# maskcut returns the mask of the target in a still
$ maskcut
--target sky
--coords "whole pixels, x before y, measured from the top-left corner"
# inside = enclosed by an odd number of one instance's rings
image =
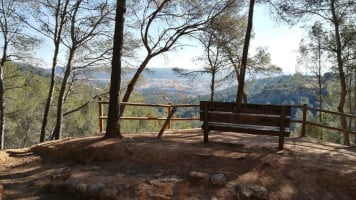
[[[250,41],[250,55],[253,55],[254,50],[258,47],[265,47],[271,55],[271,63],[283,68],[283,73],[288,74],[292,74],[296,72],[296,60],[299,43],[301,39],[302,33],[298,27],[291,28],[285,25],[278,24],[270,17],[267,9],[262,5],[257,4],[255,7],[254,20],[253,28],[255,37]],[[190,69],[199,69],[203,67],[202,65],[194,61],[199,56],[203,55],[202,49],[199,48],[197,42],[187,41],[192,46],[177,49],[173,52],[169,52],[163,55],[160,55],[154,58],[149,62],[148,67],[163,68],[171,68],[176,67]],[[41,53],[44,58],[44,66],[50,66],[53,51],[48,49],[51,44],[49,46],[45,45]],[[60,62],[59,64],[63,65],[64,63]]]
[[[297,27],[289,27],[289,26],[280,24],[271,19],[267,9],[261,5],[256,5],[255,9],[253,29],[255,36],[250,43],[250,53],[252,54],[257,47],[266,47],[271,56],[271,63],[283,68],[283,73],[288,74],[292,74],[296,72],[296,58],[298,54],[299,43],[302,37],[302,31]],[[148,67],[177,67],[191,69],[197,69],[201,67],[198,63],[194,62],[194,59],[202,54],[202,50],[192,44],[192,47],[186,47],[183,49],[179,49],[174,52],[169,53],[164,56],[159,56],[155,58],[149,63]]]

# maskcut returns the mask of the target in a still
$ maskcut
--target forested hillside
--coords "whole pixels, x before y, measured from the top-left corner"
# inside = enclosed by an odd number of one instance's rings
[[[250,103],[303,105],[344,113],[337,119],[312,112],[307,114],[309,118],[322,123],[332,122],[334,127],[340,127],[344,130],[354,129],[355,123],[344,114],[356,114],[356,92],[355,43],[356,39],[355,12],[356,4],[352,1],[278,1],[232,1],[228,0],[214,1],[207,0],[197,1],[86,1],[82,0],[36,1],[9,0],[0,2],[0,44],[0,149],[22,147],[52,139],[93,134],[98,131],[98,97],[111,102],[108,137],[114,136],[121,137],[121,132],[157,131],[163,122],[129,121],[119,121],[119,116],[141,116],[149,118],[165,117],[168,110],[145,107],[138,108],[119,103],[118,101],[161,104],[197,104],[200,100],[250,102]],[[265,8],[267,14],[285,25],[302,27],[303,37],[299,42],[298,55],[292,55],[297,63],[294,74],[284,75],[283,70],[292,66],[279,66],[272,62],[276,59],[287,59],[281,55],[271,55],[267,46],[249,46],[256,36],[266,32],[254,33],[253,21],[264,22],[259,12],[254,18],[255,7]],[[201,122],[175,122],[173,128],[199,127]],[[183,110],[176,112],[177,117],[198,116],[197,110]],[[330,139],[350,146],[349,133],[345,131],[342,137]],[[293,111],[293,117],[301,115],[299,111]],[[193,70],[183,70],[186,65]],[[151,69],[156,65],[163,68]],[[174,67],[174,72],[169,69]]]
[[[18,65],[13,64],[6,67],[7,92],[6,99],[9,103],[6,108],[8,125],[6,130],[10,133],[6,135],[7,147],[16,148],[38,143],[42,112],[44,102],[45,92],[48,88],[49,76],[45,69],[24,65]],[[209,100],[209,78],[205,76],[197,77],[193,80],[178,77],[169,69],[155,68],[145,73],[131,101],[137,103],[162,104],[199,104],[199,100]],[[249,103],[268,104],[282,104],[299,105],[308,104],[308,106],[318,108],[319,106],[316,81],[313,76],[306,76],[299,74],[293,74],[247,81],[246,88]],[[65,106],[64,137],[75,137],[94,134],[98,131],[98,110],[97,103],[99,95],[106,101],[108,81],[97,83],[95,73],[105,74],[97,71],[87,79],[82,79],[73,83],[73,88],[68,96]],[[122,121],[122,132],[137,132],[158,131],[163,122],[151,121]],[[324,108],[332,110],[335,106],[335,87],[338,78],[332,74],[326,74],[327,78],[322,91],[324,102]],[[154,117],[163,117],[167,116],[167,110],[162,108],[136,107],[128,107],[123,116]],[[236,92],[236,85],[216,92],[216,101],[235,102]],[[197,117],[199,114],[197,109],[177,109],[176,117]],[[173,129],[200,127],[200,121],[192,121],[188,122],[173,122]],[[316,118],[317,113],[309,113],[310,117]],[[301,114],[294,112],[294,117]],[[123,76],[129,78],[129,73]],[[62,79],[59,75],[57,82]],[[338,138],[331,139],[337,142]],[[49,125],[54,124],[53,119]],[[164,87],[160,86],[164,82]],[[45,138],[49,139],[50,135]]]

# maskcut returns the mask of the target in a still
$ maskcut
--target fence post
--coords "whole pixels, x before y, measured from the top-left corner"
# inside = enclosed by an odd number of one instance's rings
[[[158,135],[157,134],[157,138],[161,138],[163,134],[164,131],[168,125],[172,117],[176,110],[176,107],[173,107],[172,112],[171,110],[170,115],[168,115],[166,120],[161,128],[161,129]]]
[[[303,106],[303,113],[302,128],[301,137],[305,137],[306,127],[306,120],[307,110],[307,106],[305,103]]]
[[[99,96],[98,106],[99,104],[99,133],[102,133],[103,131],[103,118],[102,120],[103,112],[102,100]]]
[[[171,116],[172,110],[172,105],[169,101],[168,106],[168,112],[167,119],[169,115],[170,116]],[[167,127],[167,129],[171,129],[171,120],[169,119]]]

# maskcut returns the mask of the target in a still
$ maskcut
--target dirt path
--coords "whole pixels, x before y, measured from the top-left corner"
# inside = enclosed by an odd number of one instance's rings
[[[212,132],[209,144],[203,144],[201,130],[191,130],[182,132],[166,133],[161,140],[155,138],[156,134],[133,135],[126,134],[124,140],[109,139],[104,141],[101,136],[94,136],[83,138],[54,141],[24,149],[0,151],[0,180],[4,183],[5,199],[158,199],[241,199],[245,198],[256,199],[343,199],[347,200],[356,199],[356,148],[333,144],[320,142],[305,138],[292,137],[286,138],[285,149],[277,152],[278,137],[259,136],[233,133],[222,133]]]

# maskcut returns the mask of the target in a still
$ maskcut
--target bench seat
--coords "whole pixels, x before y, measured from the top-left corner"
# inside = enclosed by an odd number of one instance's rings
[[[261,135],[266,135],[279,136],[280,134],[280,127],[265,126],[257,125],[235,124],[227,123],[218,123],[210,122],[207,124],[208,128],[208,129],[213,130],[231,132],[239,132],[252,134]],[[288,127],[289,128],[285,128],[283,132],[285,137],[289,137],[290,135],[290,128]]]
[[[279,136],[279,149],[283,149],[284,137],[289,137],[290,133],[290,125],[291,107],[287,105],[273,105],[251,104],[242,104],[238,105],[233,102],[218,102],[200,101],[200,120],[203,121],[204,137],[204,142],[208,142],[208,135],[210,130],[213,130],[227,132],[234,132],[261,135]]]

